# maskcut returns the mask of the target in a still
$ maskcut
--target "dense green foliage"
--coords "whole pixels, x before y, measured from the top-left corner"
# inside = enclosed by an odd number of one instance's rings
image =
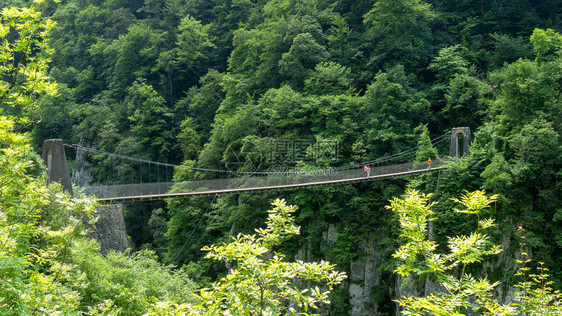
[[[49,81],[47,73],[50,53],[53,51],[49,48],[48,41],[49,34],[55,23],[49,19],[42,19],[41,14],[32,8],[20,8],[14,7],[6,8],[2,8],[0,15],[0,38],[2,42],[0,60],[0,73],[2,77],[0,81],[0,99],[2,106],[0,113],[6,111],[5,115],[8,115],[12,123],[12,131],[26,126],[32,121],[36,120],[38,104],[38,99],[44,95],[52,96],[56,95],[56,84]]]
[[[406,242],[392,255],[400,261],[395,272],[404,277],[429,275],[437,281],[443,290],[424,297],[402,297],[397,302],[404,307],[403,315],[465,315],[474,310],[483,315],[558,315],[562,312],[562,302],[558,291],[553,291],[547,273],[548,269],[544,268],[542,263],[538,269],[539,273],[527,275],[530,269],[525,265],[531,261],[524,252],[520,254],[525,260],[516,260],[522,265],[516,275],[523,278],[516,286],[519,290],[515,295],[513,302],[502,304],[495,299],[493,291],[501,282],[491,283],[487,277],[476,277],[467,272],[467,266],[484,261],[486,256],[501,253],[501,245],[493,245],[487,231],[496,226],[493,218],[481,218],[483,211],[496,201],[497,195],[487,197],[484,191],[466,192],[460,199],[452,198],[453,201],[462,205],[464,209],[453,209],[458,213],[477,215],[476,230],[467,235],[451,236],[448,241],[448,253],[437,253],[438,244],[428,239],[428,222],[435,220],[432,209],[436,202],[428,202],[432,194],[426,195],[410,189],[401,199],[395,197],[387,207],[395,212],[400,217],[401,235]],[[522,241],[520,245],[524,248],[526,244]],[[520,226],[519,231],[524,231]]]
[[[100,254],[98,241],[87,239],[88,230],[95,222],[94,212],[95,204],[92,198],[72,197],[55,183],[46,188],[45,169],[41,160],[33,151],[27,135],[16,132],[23,124],[27,124],[38,109],[38,99],[45,95],[56,95],[56,85],[48,80],[45,72],[50,52],[46,43],[47,33],[52,21],[42,19],[41,14],[33,9],[19,9],[15,7],[1,10],[2,25],[0,29],[4,44],[1,51],[3,78],[0,87],[0,100],[6,107],[8,116],[0,114],[0,315],[91,315],[106,314],[121,315],[144,314],[155,308],[154,302],[162,300],[184,303],[196,300],[189,293],[197,287],[184,272],[162,266],[152,252],[140,252],[130,256],[114,253],[105,257]]]
[[[105,257],[100,254],[98,241],[88,239],[85,227],[94,224],[94,201],[90,198],[71,198],[58,184],[46,187],[45,172],[41,159],[32,151],[28,137],[12,131],[15,122],[0,115],[0,182],[1,186],[0,199],[0,314],[5,315],[77,315],[102,313],[105,309],[120,315],[142,314],[148,312],[156,301],[168,300],[180,303],[195,301],[190,293],[196,286],[183,271],[174,271],[158,262],[156,256],[149,252],[139,252],[132,256],[121,254],[111,254]]]
[[[331,290],[346,278],[346,274],[333,270],[334,266],[326,262],[284,262],[284,255],[273,250],[286,239],[299,234],[300,228],[295,225],[292,215],[298,207],[288,205],[282,200],[277,200],[271,204],[275,207],[268,211],[267,228],[256,229],[257,235],[238,235],[227,245],[204,247],[202,251],[208,251],[206,258],[225,262],[232,266],[227,275],[211,285],[211,287],[200,291],[198,304],[189,304],[174,306],[166,302],[162,303],[154,315],[267,315],[307,315],[319,308],[319,303],[330,303],[328,296]]]
[[[57,138],[128,156],[198,167],[247,171],[288,171],[301,168],[330,167],[364,162],[411,148],[458,126],[470,126],[474,137],[470,155],[450,164],[446,171],[404,179],[256,195],[224,196],[127,205],[125,217],[135,250],[152,249],[163,262],[182,266],[195,280],[206,283],[226,273],[225,267],[203,259],[202,246],[228,241],[230,235],[247,234],[265,222],[267,203],[279,196],[301,207],[294,215],[303,232],[279,248],[290,259],[327,260],[350,272],[352,265],[372,255],[371,247],[382,260],[376,269],[379,278],[368,294],[378,313],[394,313],[395,280],[391,255],[397,247],[398,222],[384,206],[388,200],[410,188],[434,193],[436,218],[430,231],[437,244],[445,245],[448,236],[470,233],[474,225],[454,212],[450,198],[479,188],[498,195],[498,203],[484,212],[498,223],[489,236],[505,248],[500,256],[488,258],[490,265],[470,267],[471,272],[509,281],[519,265],[512,260],[517,252],[517,227],[524,226],[532,265],[540,261],[550,268],[555,289],[562,287],[562,192],[560,168],[562,164],[562,105],[561,4],[551,0],[524,1],[370,0],[345,1],[325,0],[211,0],[69,0],[58,2],[44,0],[33,5],[56,22],[42,25],[40,30],[50,30],[51,61],[44,59],[26,65],[58,82],[58,95],[30,93],[26,104],[41,104],[40,111],[24,107],[11,108],[7,99],[1,101],[4,114],[42,122],[30,128],[37,149],[45,138]],[[130,162],[87,156],[86,161],[96,163],[91,170],[92,178],[122,183],[164,179]],[[343,290],[335,292],[332,314],[348,314],[352,298]],[[411,160],[423,161],[447,151],[446,145],[418,152]],[[180,170],[173,174],[176,180],[211,178],[209,174]],[[0,55],[3,74],[13,66],[10,55]],[[10,4],[23,6],[32,1],[6,0],[0,6],[3,11]],[[34,48],[44,48],[44,36],[37,36]],[[23,46],[5,46],[14,55]],[[0,87],[10,85],[4,75]],[[50,84],[33,89],[53,89]],[[20,121],[17,126],[24,128],[28,122]]]

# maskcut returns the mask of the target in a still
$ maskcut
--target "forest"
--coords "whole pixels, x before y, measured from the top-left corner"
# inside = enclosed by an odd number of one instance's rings
[[[0,72],[0,184],[0,315],[261,315],[270,315],[317,312],[323,315],[393,315],[421,310],[420,314],[559,315],[562,304],[555,291],[562,289],[562,30],[562,2],[554,0],[425,0],[4,0],[0,5]],[[99,243],[84,237],[95,219],[93,198],[66,196],[58,185],[45,186],[45,169],[39,156],[43,140],[54,138],[116,154],[193,168],[253,172],[313,170],[351,165],[388,157],[441,136],[456,127],[469,127],[473,135],[469,154],[449,161],[441,171],[393,179],[293,190],[128,203],[123,208],[131,249],[127,254],[99,254]],[[106,160],[94,155],[81,157],[90,165],[90,181],[105,179],[108,184],[131,184],[131,177],[163,180],[131,162]],[[267,304],[243,296],[231,300],[231,288],[246,285],[245,272],[262,269],[280,294]],[[455,235],[475,243],[475,257],[456,261],[444,254],[463,243]],[[422,163],[448,153],[448,142],[418,152],[411,159]],[[177,182],[214,177],[207,173],[177,168],[170,175]],[[301,295],[288,284],[293,277],[297,286],[322,284]],[[66,153],[71,167],[80,172],[79,158],[71,149]],[[535,303],[507,306],[540,295]],[[413,208],[426,215],[422,218],[410,212]],[[265,264],[246,268],[242,262]],[[483,308],[473,311],[475,299]]]

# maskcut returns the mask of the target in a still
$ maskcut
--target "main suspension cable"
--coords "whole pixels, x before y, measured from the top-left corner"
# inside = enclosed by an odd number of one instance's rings
[[[93,148],[82,146],[82,145],[65,142],[64,146],[96,154],[100,154],[108,156],[132,161],[141,163],[154,164],[160,166],[175,168],[179,168],[197,171],[211,172],[236,175],[239,174],[259,175],[284,174],[305,174],[310,172],[310,170],[300,171],[273,172],[263,171],[237,171],[186,166],[167,163],[158,162],[145,159],[127,156],[103,151]],[[436,138],[429,143],[421,146],[416,146],[392,155],[365,162],[352,164],[333,168],[319,168],[318,171],[334,171],[358,168],[365,165],[370,165],[379,164],[411,155],[413,153],[419,150],[434,146],[446,140],[451,133],[449,130],[448,132]]]

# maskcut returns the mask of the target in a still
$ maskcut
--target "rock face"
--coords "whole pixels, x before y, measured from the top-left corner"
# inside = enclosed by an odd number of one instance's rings
[[[364,259],[351,262],[349,279],[350,283],[349,288],[351,311],[351,316],[357,316],[378,315],[377,309],[377,305],[372,303],[371,291],[379,284],[380,276],[377,272],[377,270],[381,262],[381,259],[372,239],[369,239],[363,242],[362,249],[365,255]]]
[[[375,237],[363,239],[359,248],[360,256],[355,260],[351,261],[347,267],[338,266],[339,270],[344,270],[348,272],[348,278],[340,287],[340,293],[344,292],[349,306],[344,315],[359,316],[389,315],[391,309],[396,315],[401,315],[401,310],[397,303],[391,301],[404,296],[415,296],[422,297],[445,291],[433,276],[417,277],[411,275],[405,278],[395,275],[381,274],[384,269],[383,266],[389,258],[388,249],[386,254]],[[501,234],[501,244],[503,252],[493,260],[488,260],[483,266],[479,276],[487,276],[493,279],[498,276],[498,271],[502,271],[500,280],[501,285],[496,288],[495,296],[503,304],[510,303],[515,296],[516,288],[508,285],[508,277],[514,274],[516,267],[513,262],[514,255],[506,250],[513,247],[514,238],[509,229]],[[327,224],[321,233],[320,252],[324,253],[338,241],[338,230],[342,228],[339,224]],[[320,259],[314,257],[313,244],[304,243],[297,252],[295,259],[307,261],[317,261]],[[324,306],[320,311],[322,315],[340,315],[333,312],[330,306]],[[513,227],[514,223],[503,223]],[[477,315],[476,311],[468,315]],[[430,227],[431,235],[433,235],[432,228]],[[330,261],[329,257],[323,259]]]
[[[382,262],[382,258],[377,248],[375,240],[371,239],[367,239],[362,242],[361,249],[362,255],[360,259],[351,262],[348,268],[348,279],[341,286],[346,289],[349,299],[350,310],[349,315],[356,316],[367,316],[380,315],[377,304],[373,302],[372,292],[376,288],[380,286],[380,276],[378,270]],[[336,224],[328,224],[322,234],[321,251],[333,246],[338,240],[338,231],[341,227]],[[309,261],[318,260],[312,257],[310,246],[304,243],[295,256],[295,259]],[[321,310],[322,315],[333,315],[328,307]]]
[[[74,165],[72,169],[71,182],[78,187],[85,187],[91,182],[92,178],[89,172],[87,171],[90,164],[85,161],[83,154],[83,149],[77,147],[76,151],[76,155]]]
[[[111,251],[120,252],[125,252],[130,246],[126,233],[125,224],[123,214],[123,209],[121,204],[115,204],[111,205],[102,205],[97,207],[95,215],[98,219],[95,225],[95,229],[89,234],[89,237],[96,239],[100,242],[100,253],[105,254]],[[84,188],[88,186],[92,179],[91,175],[87,172],[89,165],[84,159],[82,148],[77,148],[75,164],[72,173],[71,180],[76,186]]]
[[[122,205],[120,204],[115,204],[113,205],[104,205],[96,207],[96,215],[98,218],[95,228],[89,235],[89,237],[97,239],[100,243],[100,253],[105,254],[111,251],[120,252],[124,252],[130,247],[125,228]]]

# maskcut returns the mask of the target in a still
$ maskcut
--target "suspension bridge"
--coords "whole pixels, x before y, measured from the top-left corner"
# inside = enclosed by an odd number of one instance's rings
[[[85,194],[95,196],[99,202],[118,202],[156,200],[171,198],[180,198],[209,195],[248,193],[277,190],[287,190],[321,186],[349,184],[391,178],[401,177],[429,172],[434,172],[445,168],[448,158],[441,158],[431,162],[412,162],[417,151],[428,146],[435,146],[450,139],[449,157],[458,157],[467,153],[470,142],[470,129],[466,127],[455,128],[431,141],[431,144],[413,148],[378,159],[339,167],[288,171],[237,171],[191,167],[158,162],[106,152],[76,144],[64,143],[60,140],[48,140],[44,142],[43,157],[49,171],[49,181],[59,181],[66,190],[72,193],[72,183],[70,179],[63,146],[75,149],[77,153],[77,162],[84,153],[96,155],[99,159],[128,161],[133,164],[138,164],[138,169],[130,168],[126,171],[134,180],[136,175],[141,175],[141,166],[143,163],[152,169],[152,173],[157,173],[156,179],[161,179],[161,168],[186,169],[197,175],[193,180],[177,182],[172,181],[120,184],[106,184],[74,183],[83,188]],[[370,165],[370,172],[366,175],[363,168]],[[463,134],[463,145],[460,147],[459,134]],[[209,174],[214,174],[213,178],[209,179]],[[109,174],[116,173],[109,170]],[[141,176],[137,180],[143,180]]]

